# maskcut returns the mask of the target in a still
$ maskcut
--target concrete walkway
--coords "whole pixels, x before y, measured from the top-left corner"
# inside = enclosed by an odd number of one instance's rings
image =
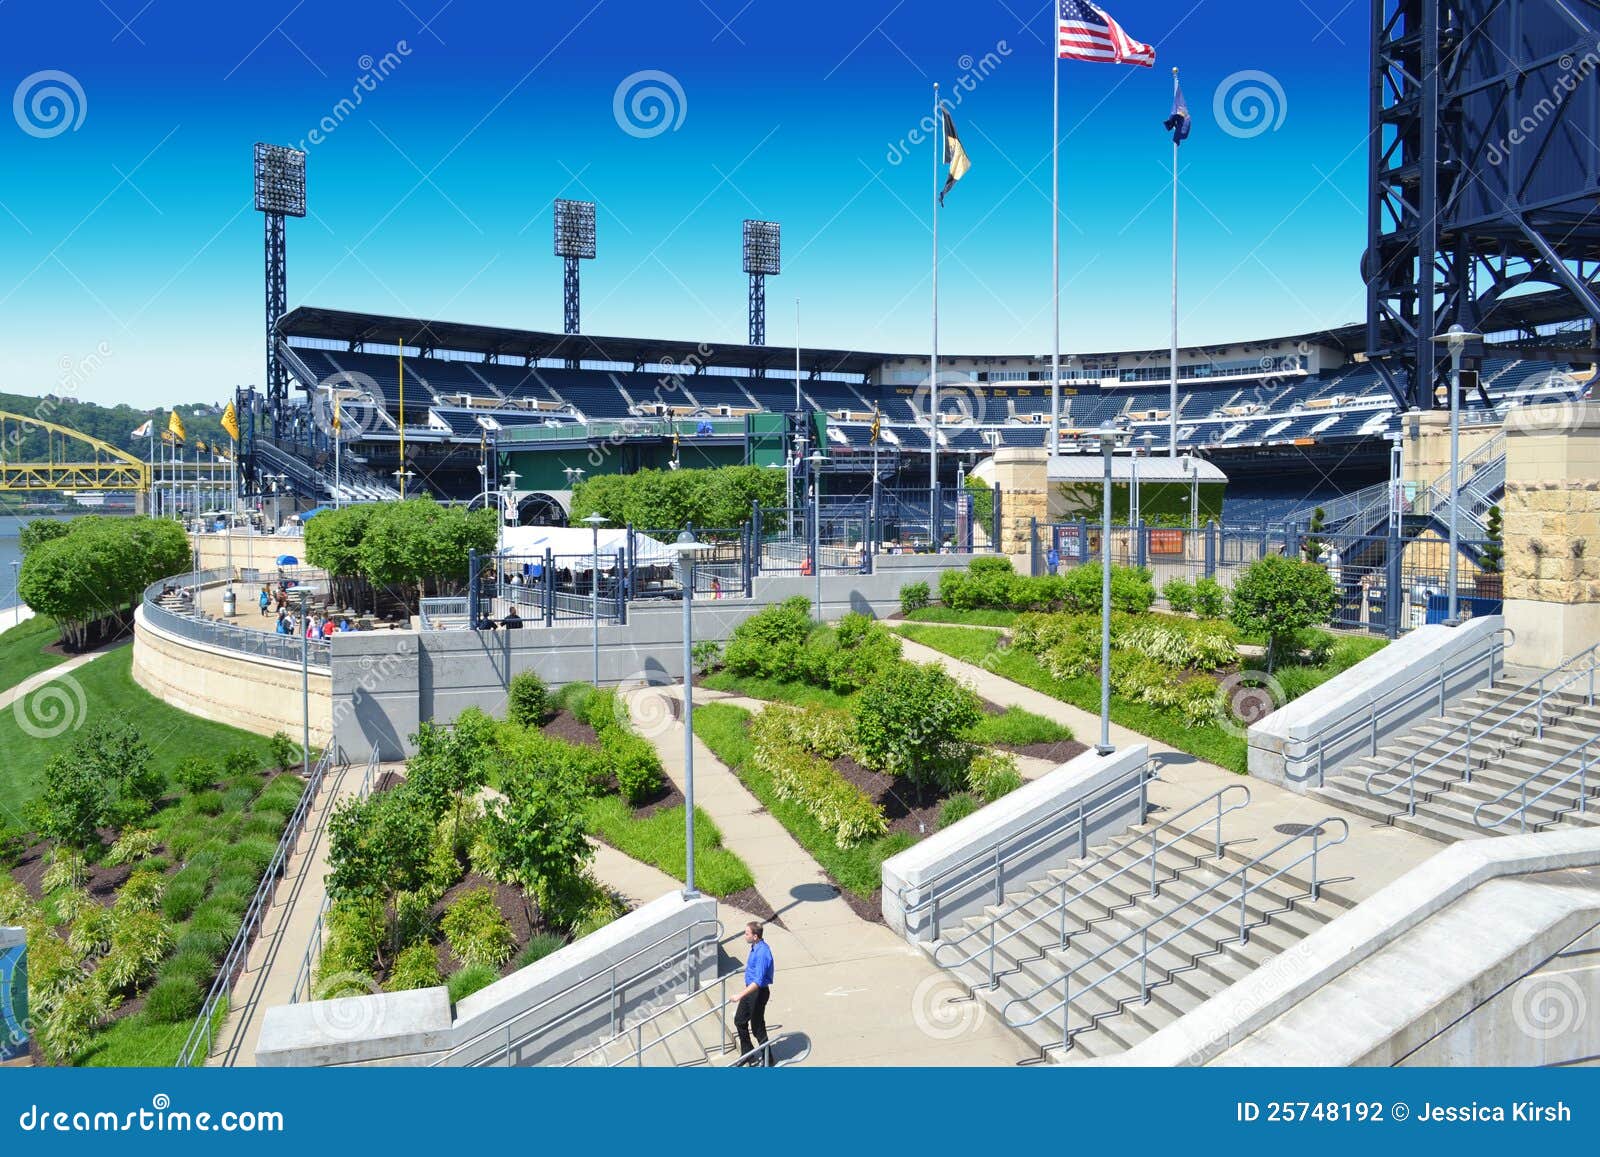
[[[1118,748],[1144,742],[1160,767],[1160,782],[1151,786],[1150,799],[1158,809],[1154,818],[1170,817],[1230,784],[1245,785],[1251,793],[1251,805],[1224,818],[1224,837],[1231,842],[1241,841],[1240,850],[1258,856],[1288,837],[1276,828],[1290,824],[1314,824],[1328,817],[1344,818],[1351,826],[1348,840],[1322,854],[1321,869],[1337,897],[1358,902],[1440,851],[1438,842],[1333,808],[1326,801],[1307,797],[1227,770],[1113,724],[1110,729],[1111,743]],[[1017,706],[1069,726],[1079,741],[1094,744],[1099,738],[1099,716],[907,639],[902,639],[904,657],[912,661],[939,664],[985,698],[1004,706]]]
[[[724,843],[749,865],[760,893],[777,912],[782,925],[769,925],[768,939],[778,968],[767,1019],[772,1032],[804,1032],[813,1042],[808,1065],[1012,1065],[1035,1056],[942,971],[883,925],[861,919],[841,897],[813,859],[702,742],[694,741],[695,801],[721,828]],[[637,716],[658,720],[681,713],[681,687],[656,685],[632,693],[629,704]],[[650,729],[668,775],[681,791],[686,783],[682,724],[676,721]],[[724,907],[721,915],[729,954],[742,962],[746,952],[740,936],[747,915]],[[670,709],[639,701],[648,695],[672,699]]]
[[[248,957],[247,963],[230,996],[230,1010],[205,1063],[210,1066],[252,1067],[265,1009],[288,1004],[324,901],[328,851],[327,820],[336,804],[360,792],[366,765],[353,765],[329,773],[313,805],[297,848],[293,852]],[[403,764],[380,765],[373,779]]]
[[[95,650],[76,655],[44,671],[38,672],[14,686],[0,692],[0,711],[10,707],[18,700],[24,698],[39,688],[67,674],[108,653],[129,645],[129,640],[124,639]]]

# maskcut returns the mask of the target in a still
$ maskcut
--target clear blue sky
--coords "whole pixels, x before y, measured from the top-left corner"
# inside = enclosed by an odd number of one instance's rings
[[[783,222],[785,273],[769,282],[769,340],[792,342],[794,298],[801,298],[806,344],[899,351],[928,345],[932,146],[901,160],[899,148],[931,106],[932,86],[974,77],[954,116],[974,165],[941,214],[941,347],[948,352],[1044,352],[1049,349],[1050,6],[1015,0],[779,4],[772,0],[579,0],[519,5],[437,0],[202,4],[187,0],[11,0],[0,7],[4,92],[47,69],[69,74],[83,94],[77,127],[50,136],[49,110],[0,122],[0,389],[149,405],[216,398],[262,376],[261,218],[251,209],[251,143],[302,143],[325,117],[335,127],[307,149],[312,216],[289,224],[289,302],[535,328],[561,327],[560,264],[551,254],[550,200],[561,195],[598,201],[600,258],[584,266],[584,329],[588,332],[742,343],[747,289],[738,264],[740,220],[758,215]],[[1126,30],[1159,48],[1155,70],[1062,62],[1064,350],[1164,346],[1168,328],[1170,67],[1180,66],[1195,128],[1185,147],[1183,340],[1188,343],[1275,336],[1361,317],[1367,5],[1326,0],[1243,6],[1212,0],[1106,0]],[[619,125],[614,100],[624,78],[650,70],[667,73],[683,95],[669,131]],[[1215,116],[1219,85],[1250,70],[1275,107],[1267,132],[1226,132]],[[389,75],[360,89],[388,53]]]

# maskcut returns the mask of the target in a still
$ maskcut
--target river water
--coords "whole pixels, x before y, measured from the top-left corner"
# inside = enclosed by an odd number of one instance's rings
[[[12,563],[20,563],[21,556],[18,544],[18,535],[22,527],[37,517],[53,518],[63,521],[72,516],[0,516],[0,609],[16,606],[16,578],[18,571]]]

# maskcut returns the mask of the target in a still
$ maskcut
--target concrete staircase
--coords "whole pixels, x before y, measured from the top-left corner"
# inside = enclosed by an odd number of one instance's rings
[[[1320,927],[1351,904],[1324,885],[1313,902],[1307,863],[1252,891],[1243,905],[1249,940],[1241,943],[1238,878],[1201,900],[1207,889],[1257,861],[1240,845],[1225,845],[1220,858],[1213,840],[1194,834],[1176,840],[1156,855],[1156,894],[1150,895],[1149,840],[1140,845],[1141,826],[1063,869],[1057,869],[965,923],[974,933],[954,955],[977,958],[949,969],[972,994],[1050,1060],[1067,1062],[1104,1057],[1124,1051],[1195,1008]],[[1071,1048],[1062,1050],[1061,979],[1073,969],[1070,1010]],[[1066,910],[1067,948],[1061,949],[1060,889],[1049,888],[1074,874]],[[1299,840],[1269,858],[1274,865],[1286,865],[1311,848],[1309,840]],[[1145,973],[1150,988],[1148,1003],[1142,998],[1139,947],[1147,927],[1151,947]],[[996,916],[995,939],[1015,934],[993,949],[997,986],[989,986],[988,924]],[[953,954],[935,944],[924,946],[948,964]],[[1271,868],[1252,868],[1247,877],[1254,882],[1271,874]],[[964,933],[952,928],[953,942]]]
[[[1518,808],[1525,782],[1530,800],[1579,768],[1579,756],[1573,750],[1600,733],[1600,706],[1589,706],[1583,694],[1558,693],[1544,702],[1542,735],[1537,733],[1535,712],[1516,714],[1537,699],[1533,690],[1503,682],[1455,703],[1443,716],[1420,725],[1387,743],[1376,756],[1358,760],[1313,793],[1340,809],[1445,842],[1519,832],[1518,820],[1490,830],[1477,826],[1474,810],[1487,802],[1482,818],[1489,823]],[[1528,831],[1545,830],[1553,826],[1600,826],[1600,772],[1590,779],[1587,813],[1579,811],[1579,786],[1576,781],[1559,788],[1528,810]],[[1409,814],[1410,789],[1404,783],[1414,769],[1434,765],[1417,777],[1415,814]],[[1455,751],[1466,744],[1462,723],[1475,719],[1471,749]],[[1413,766],[1411,756],[1423,752]]]
[[[699,992],[683,998],[639,1020],[608,1041],[584,1050],[565,1063],[572,1067],[705,1067],[729,1064],[738,1059],[737,1038],[732,1029],[733,1006],[722,1007],[725,986],[713,984]],[[728,994],[736,994],[739,987],[730,985]]]

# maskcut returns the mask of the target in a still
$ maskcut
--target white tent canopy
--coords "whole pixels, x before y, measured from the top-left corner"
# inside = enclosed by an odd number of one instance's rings
[[[594,550],[595,536],[589,527],[579,525],[575,527],[539,527],[527,526],[503,527],[500,536],[500,553],[523,558],[543,556],[547,550],[557,556],[591,556]],[[676,561],[676,553],[655,539],[636,533],[633,539],[637,565],[668,564]],[[628,535],[625,528],[601,527],[598,532],[599,550],[603,565],[605,560],[628,548]]]

